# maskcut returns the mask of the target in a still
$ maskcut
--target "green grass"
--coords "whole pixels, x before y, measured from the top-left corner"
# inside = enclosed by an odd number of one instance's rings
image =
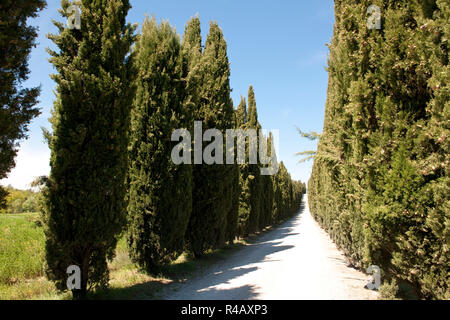
[[[43,230],[39,223],[39,213],[28,213],[24,214],[0,214],[0,300],[49,299],[60,299],[66,297],[58,293],[52,282],[48,281],[45,277],[45,238]]]
[[[36,224],[38,214],[16,214],[12,215],[0,215],[0,284],[13,284],[19,281],[39,277],[44,275],[44,271],[45,251],[44,247],[45,239],[43,229]]]
[[[0,284],[0,300],[54,300],[69,299],[71,298],[71,294],[67,292],[62,293],[58,291],[52,282],[43,277],[37,278],[19,281],[14,284]]]

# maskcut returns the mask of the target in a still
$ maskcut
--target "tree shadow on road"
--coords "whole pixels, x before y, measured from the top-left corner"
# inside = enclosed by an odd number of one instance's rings
[[[92,294],[92,299],[145,299],[206,300],[238,299],[242,300],[253,299],[257,297],[257,286],[246,284],[230,288],[230,284],[233,280],[261,269],[261,264],[270,263],[277,260],[271,260],[270,255],[293,248],[293,245],[281,245],[287,237],[299,235],[293,231],[298,223],[298,214],[303,213],[304,207],[302,207],[297,215],[276,227],[252,237],[248,244],[235,244],[219,250],[196,260],[189,260],[165,268],[159,276],[148,276],[148,281],[128,286],[111,288]]]
[[[261,268],[261,264],[270,263],[274,261],[270,259],[270,255],[293,248],[295,246],[289,245],[282,245],[284,239],[288,237],[298,235],[298,233],[293,232],[297,223],[296,216],[281,224],[279,227],[261,234],[248,245],[235,252],[222,261],[215,264],[196,277],[178,285],[175,293],[169,294],[161,298],[181,300],[185,299],[202,300],[241,299],[243,300],[256,298],[258,288],[252,285],[247,284],[234,288],[230,288],[230,284],[234,280],[242,276],[256,271]]]
[[[212,266],[197,277],[179,285],[180,292],[167,295],[167,299],[198,299],[205,300],[212,299],[216,300],[227,299],[250,299],[255,298],[256,294],[255,287],[247,285],[239,287],[233,288],[226,287],[235,279],[258,270],[261,263],[269,263],[273,262],[267,257],[272,254],[293,248],[291,245],[280,245],[283,241],[264,241],[266,242],[257,243],[250,245],[237,252],[221,263],[220,262]]]

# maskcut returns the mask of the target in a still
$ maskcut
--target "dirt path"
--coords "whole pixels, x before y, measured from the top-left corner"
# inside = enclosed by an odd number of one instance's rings
[[[186,299],[213,300],[229,299],[233,300],[258,299],[288,300],[295,299],[377,299],[377,293],[364,288],[369,276],[346,266],[344,257],[336,247],[327,234],[319,226],[311,216],[305,200],[303,212],[271,231],[264,234],[253,243],[229,256],[226,260],[210,267],[201,275],[182,284],[178,285],[175,292],[167,295],[165,299],[187,300]]]

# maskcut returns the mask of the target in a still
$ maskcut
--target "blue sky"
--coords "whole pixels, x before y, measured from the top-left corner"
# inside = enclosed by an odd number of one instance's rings
[[[168,20],[178,33],[182,34],[186,23],[192,16],[199,15],[202,25],[203,41],[205,41],[209,26],[209,21],[217,21],[222,29],[228,45],[228,53],[231,66],[231,77],[232,97],[236,106],[240,100],[240,95],[246,96],[249,85],[254,85],[259,119],[264,129],[279,129],[280,139],[278,159],[283,161],[293,178],[305,182],[309,179],[312,162],[298,164],[299,157],[294,156],[296,152],[314,149],[316,144],[300,138],[296,130],[296,126],[305,131],[313,130],[321,132],[323,126],[324,110],[328,76],[325,70],[328,51],[326,44],[331,41],[334,18],[334,5],[332,0],[309,1],[293,0],[286,1],[248,0],[193,0],[189,1],[175,0],[156,1],[142,0],[131,0],[132,7],[127,19],[133,23],[141,23],[146,14],[155,16],[158,20]],[[43,139],[41,127],[51,128],[48,120],[55,97],[54,93],[55,83],[48,77],[54,70],[48,60],[47,47],[55,48],[53,44],[46,38],[46,34],[57,32],[50,19],[63,20],[57,11],[60,6],[60,0],[48,0],[47,8],[41,12],[38,18],[30,20],[31,24],[39,27],[38,45],[32,51],[29,63],[30,79],[24,83],[27,87],[41,85],[42,89],[39,106],[42,112],[41,116],[33,121],[30,126],[29,139],[21,142],[20,150],[16,162],[16,166],[7,178],[0,182],[3,186],[10,184],[17,188],[28,188],[30,183],[35,177],[49,174],[49,160],[50,152]]]

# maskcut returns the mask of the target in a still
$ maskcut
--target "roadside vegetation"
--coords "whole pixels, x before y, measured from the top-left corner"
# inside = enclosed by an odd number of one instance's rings
[[[72,293],[68,291],[59,291],[52,281],[48,280],[45,275],[45,238],[39,213],[28,213],[24,214],[0,214],[0,300],[59,300],[72,299]],[[92,292],[88,295],[88,299],[157,299],[163,295],[166,290],[175,290],[173,284],[181,283],[193,277],[209,266],[224,259],[237,250],[253,240],[260,233],[255,233],[244,239],[238,239],[220,249],[209,250],[200,258],[195,259],[192,253],[184,252],[174,261],[163,267],[155,274],[148,273],[130,260],[125,236],[120,239],[116,248],[116,256],[108,265],[110,276],[109,287]],[[264,231],[269,230],[273,227],[267,227]]]
[[[449,59],[448,50],[450,7],[448,1],[432,1],[403,0],[399,1],[375,1],[382,13],[382,27],[374,30],[366,28],[368,2],[336,1],[336,21],[333,38],[330,44],[329,83],[323,131],[320,137],[308,189],[308,197],[311,212],[355,266],[365,269],[371,265],[378,265],[386,282],[382,292],[394,295],[397,282],[399,291],[406,285],[413,287],[419,297],[427,299],[450,299],[449,276],[450,203],[449,118],[450,105],[449,100]]]

